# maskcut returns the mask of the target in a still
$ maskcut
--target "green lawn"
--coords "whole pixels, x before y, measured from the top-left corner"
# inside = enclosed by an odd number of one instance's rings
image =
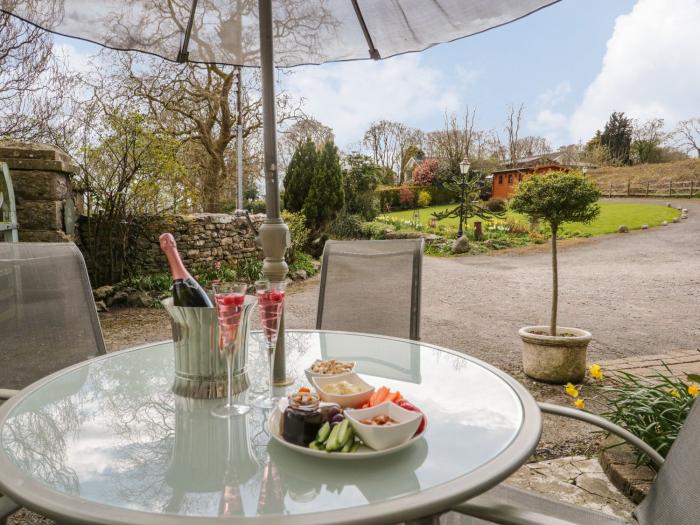
[[[597,219],[590,224],[571,223],[564,225],[564,232],[578,232],[584,235],[598,235],[616,232],[620,225],[625,224],[631,229],[639,229],[644,223],[651,227],[659,225],[664,221],[670,221],[679,215],[678,210],[661,205],[618,202],[600,202],[601,213]],[[420,221],[426,227],[433,212],[446,210],[455,206],[441,205],[420,209]],[[406,210],[388,214],[389,217],[412,221],[414,210]],[[513,219],[524,224],[528,222],[524,216],[508,211],[504,219]],[[453,218],[443,220],[438,223],[448,226],[457,227],[458,220]],[[470,227],[475,220],[481,220],[475,217],[469,220]]]

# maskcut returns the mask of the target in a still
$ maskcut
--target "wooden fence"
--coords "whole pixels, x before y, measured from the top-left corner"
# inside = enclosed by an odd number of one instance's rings
[[[658,198],[687,197],[700,196],[700,183],[693,181],[674,181],[666,183],[635,183],[628,181],[625,183],[597,183],[601,191],[606,197],[643,197]]]

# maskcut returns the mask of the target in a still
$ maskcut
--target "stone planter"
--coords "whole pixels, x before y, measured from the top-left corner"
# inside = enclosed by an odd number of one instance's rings
[[[580,329],[564,327],[558,327],[558,333],[564,333],[573,334],[573,336],[558,336],[542,335],[535,332],[549,332],[549,326],[529,326],[518,330],[523,343],[522,355],[524,372],[531,378],[548,383],[563,384],[569,382],[576,383],[583,380],[586,367],[586,350],[592,336],[589,332]]]

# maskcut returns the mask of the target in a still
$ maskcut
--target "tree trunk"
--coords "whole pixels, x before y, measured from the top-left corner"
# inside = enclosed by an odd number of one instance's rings
[[[557,254],[557,234],[558,226],[552,224],[552,304],[550,324],[550,335],[556,336],[558,301],[558,277]]]
[[[217,158],[210,158],[208,165],[207,172],[204,176],[202,188],[202,197],[203,211],[207,213],[221,213],[223,210],[223,203],[222,198],[224,195],[224,188],[222,188],[223,180],[222,165]]]

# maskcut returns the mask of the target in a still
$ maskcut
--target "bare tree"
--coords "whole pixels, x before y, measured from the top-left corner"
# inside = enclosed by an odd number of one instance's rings
[[[381,121],[373,122],[365,133],[363,139],[363,145],[368,148],[375,164],[380,165],[386,171],[390,171],[398,175],[400,165],[397,161],[399,147],[396,135],[393,128],[396,123],[382,119]]]
[[[526,136],[517,140],[517,149],[519,157],[541,155],[552,152],[552,148],[546,138],[539,136]]]
[[[673,134],[677,141],[679,147],[683,148],[687,152],[693,152],[700,158],[700,117],[695,117],[686,120],[680,121],[677,126]]]
[[[521,123],[524,110],[524,104],[521,103],[517,108],[511,104],[509,107],[504,130],[506,134],[508,157],[508,161],[511,166],[515,165],[518,159],[521,155],[519,149],[518,141]]]
[[[477,140],[481,142],[482,138],[479,132],[475,130],[475,124],[476,108],[471,109],[468,105],[462,121],[456,114],[444,114],[444,130],[429,133],[426,142],[429,156],[436,158],[446,164],[450,173],[454,175],[459,174],[459,165],[466,156],[472,157]]]
[[[278,147],[281,166],[286,166],[289,162],[295,150],[304,142],[309,138],[319,147],[329,140],[334,140],[334,135],[333,130],[319,121],[312,117],[302,117],[297,120],[283,132]]]
[[[51,36],[43,30],[10,16],[4,12],[0,12],[0,138],[11,138],[17,140],[51,142],[52,126],[62,117],[67,95],[77,80],[77,75],[69,72],[64,61],[54,55]]]

